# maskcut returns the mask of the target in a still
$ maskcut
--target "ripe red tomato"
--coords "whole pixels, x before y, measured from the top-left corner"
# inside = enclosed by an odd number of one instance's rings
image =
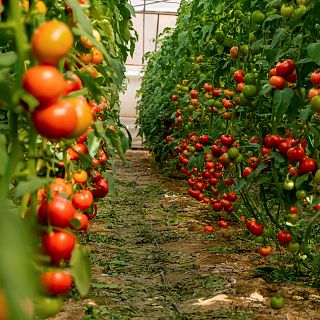
[[[74,194],[72,197],[72,203],[75,209],[79,209],[82,211],[86,210],[86,209],[90,208],[93,202],[93,196],[90,190],[81,190],[74,193]]]
[[[78,154],[82,154],[84,155],[89,153],[88,149],[86,145],[82,143],[76,143],[76,144],[71,147],[73,148],[69,148],[67,151],[69,155],[71,161],[72,160],[76,160],[76,161],[80,159]]]
[[[54,103],[60,96],[64,94],[67,86],[66,82],[62,75],[56,67],[50,66],[40,65],[42,66],[35,66],[26,71],[23,77],[23,88],[31,94],[42,104],[47,104]]]
[[[290,213],[293,214],[297,214],[298,212],[298,208],[294,206],[293,205],[290,209]]]
[[[190,95],[192,99],[196,99],[199,93],[197,90],[191,90],[190,93]]]
[[[286,84],[286,80],[281,76],[272,76],[269,81],[270,85],[274,88],[281,90],[283,90],[285,88]]]
[[[231,191],[228,195],[228,200],[232,202],[233,202],[237,201],[238,197],[236,193],[232,192]]]
[[[287,156],[287,153],[290,148],[291,148],[291,142],[288,140],[286,140],[282,142],[278,145],[278,149],[280,153],[284,156]]]
[[[72,252],[76,242],[76,238],[74,234],[69,232],[63,231],[57,231],[53,230],[50,234],[45,234],[43,237],[43,246],[46,252],[51,258],[54,264],[59,265],[61,260],[70,260]]]
[[[94,198],[101,198],[105,197],[108,193],[109,191],[108,184],[108,180],[104,178],[100,180],[93,186],[95,188],[91,191]]]
[[[77,125],[77,116],[76,112],[74,108],[74,104],[78,102],[76,98],[66,98],[49,105],[38,107],[32,114],[32,120],[35,127],[38,133],[48,139],[58,140],[64,138],[69,137],[75,129]]]
[[[65,95],[69,94],[71,92],[79,90],[82,88],[82,82],[79,76],[73,73],[67,75],[66,82]]]
[[[237,83],[244,83],[244,74],[243,70],[238,70],[234,72],[233,80],[234,79]]]
[[[295,70],[290,74],[285,76],[284,75],[285,80],[289,82],[294,83],[297,81],[297,74]]]
[[[51,271],[43,272],[40,276],[42,287],[45,292],[46,293],[50,295],[57,295],[67,293],[71,288],[73,280],[72,277],[70,273],[62,270],[53,270]]]
[[[76,228],[74,228],[78,231],[86,231],[88,228],[88,220],[89,220],[87,215],[80,212],[76,212],[74,216],[74,219],[76,219],[80,222],[80,226]]]
[[[246,167],[243,171],[243,177],[246,179],[254,170],[254,169],[250,167]]]
[[[303,148],[298,146],[297,146],[290,148],[287,152],[287,156],[290,161],[297,162],[301,162],[303,159],[305,155],[305,152]]]
[[[278,234],[277,237],[278,240],[281,245],[285,245],[290,243],[292,241],[292,237],[290,233],[286,232],[285,230],[281,230]]]
[[[305,173],[311,172],[315,172],[317,169],[317,164],[315,160],[311,158],[307,157],[308,158],[303,159],[300,163],[298,171],[298,175],[301,175]]]
[[[96,204],[94,202],[93,207],[89,208],[91,209],[86,211],[86,212],[88,216],[89,221],[90,220],[94,218],[97,214],[98,212],[98,208]]]
[[[214,230],[212,226],[207,225],[207,226],[204,227],[204,232],[214,232]]]
[[[260,159],[257,157],[250,157],[248,161],[248,163],[249,167],[255,169],[258,165],[260,163]]]
[[[271,247],[270,246],[266,246],[260,245],[259,248],[259,252],[261,256],[266,256],[270,255],[271,251]]]
[[[234,139],[232,135],[231,134],[227,135],[223,134],[225,135],[223,135],[220,137],[220,141],[223,145],[228,147],[232,145],[234,141]]]
[[[66,55],[71,48],[73,44],[73,36],[68,26],[62,22],[58,21],[48,21],[39,26],[34,32],[31,39],[32,45],[32,49],[33,53],[39,62],[43,64],[56,65],[59,61],[59,59]]]
[[[213,211],[217,212],[221,212],[223,208],[221,203],[220,202],[216,202],[212,204]]]
[[[244,87],[245,87],[245,83],[243,82],[239,83],[237,85],[237,92],[240,93],[242,92]]]
[[[315,87],[319,86],[320,84],[320,71],[318,70],[316,71],[315,71],[311,74],[310,79],[314,86]]]
[[[228,227],[228,223],[226,221],[222,220],[220,220],[218,224],[220,228],[227,228]]]
[[[171,96],[171,100],[173,101],[177,101],[179,97],[179,96],[175,94]]]
[[[199,142],[204,145],[208,144],[209,142],[209,136],[207,135],[201,135],[199,138]]]
[[[258,236],[262,235],[264,228],[265,227],[261,224],[260,224],[253,220],[249,220],[246,224],[248,229],[253,235]]]
[[[276,66],[276,70],[278,75],[281,76],[287,76],[293,73],[295,69],[295,62],[292,60],[288,59],[282,62],[278,62]]]
[[[53,226],[57,227],[64,228],[68,227],[70,220],[74,217],[75,209],[72,204],[69,200],[57,194],[54,194],[52,199],[48,203],[48,200],[44,200],[41,204],[38,210],[38,219],[39,223],[45,224],[49,222]]]

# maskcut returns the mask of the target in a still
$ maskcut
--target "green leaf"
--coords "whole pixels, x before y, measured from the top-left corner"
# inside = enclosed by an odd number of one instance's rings
[[[74,251],[73,249],[72,256],[70,262],[71,269],[71,273],[74,279],[75,284],[81,296],[82,297],[86,296],[89,292],[90,288],[91,276],[91,270],[89,258],[89,253],[88,249],[82,246],[75,246]]]
[[[101,142],[101,138],[96,136],[93,131],[89,131],[87,135],[88,143],[88,147],[89,153],[91,157],[95,157],[100,146]]]
[[[320,42],[316,42],[318,43],[313,43],[308,46],[307,49],[308,55],[316,64],[320,65],[320,54],[319,56],[320,48]]]
[[[273,101],[273,113],[275,117],[279,120],[287,111],[293,96],[292,89],[288,88],[287,88],[283,90],[276,90],[274,94]]]
[[[188,42],[188,37],[189,33],[188,31],[184,31],[180,33],[179,32],[178,39],[178,44],[181,48],[182,47],[186,46]]]
[[[114,176],[114,175],[115,174],[106,172],[103,176],[108,180],[109,194],[113,194],[115,189]]]
[[[0,53],[0,66],[4,67],[8,67],[12,65],[17,61],[18,57],[17,53],[13,51],[8,51],[10,52]]]
[[[274,162],[281,163],[285,162],[285,160],[284,158],[280,153],[276,152],[271,152],[270,155],[270,157],[274,159],[276,161]]]
[[[308,174],[304,174],[304,175],[298,177],[295,182],[295,187],[297,190],[300,189],[304,182],[305,182],[309,179],[309,175]]]
[[[5,135],[0,135],[0,176],[2,176],[5,174],[7,162],[8,161],[7,146],[7,140]]]
[[[19,182],[16,188],[15,189],[15,195],[16,197],[20,197],[24,195],[26,193],[31,193],[42,187],[46,184],[52,179],[50,178],[45,178],[34,176],[29,176],[27,180]]]
[[[71,7],[73,16],[77,22],[80,27],[84,29],[86,33],[92,34],[92,25],[89,18],[84,12],[83,8],[80,6],[78,1],[76,0],[66,0],[65,3]]]
[[[234,191],[237,192],[241,190],[246,184],[246,181],[244,179],[240,179],[235,185],[234,187]]]

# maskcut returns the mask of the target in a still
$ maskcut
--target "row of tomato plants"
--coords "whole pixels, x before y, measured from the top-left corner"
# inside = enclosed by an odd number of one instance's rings
[[[58,313],[63,301],[62,297],[75,285],[81,296],[87,295],[90,288],[90,267],[88,250],[80,244],[77,234],[87,230],[89,222],[98,212],[99,200],[107,196],[113,184],[114,158],[116,154],[122,159],[131,139],[119,121],[119,93],[124,87],[124,63],[129,53],[133,51],[136,35],[132,29],[133,7],[126,1],[95,1],[94,5],[85,0],[51,1],[13,1],[0,1],[0,102],[1,126],[0,203],[2,208],[0,215],[0,320],[46,318]]]
[[[138,108],[139,116],[140,134],[144,136],[146,146],[154,152],[157,160],[169,171],[178,167],[186,175],[189,195],[199,201],[207,203],[212,209],[214,220],[219,219],[218,227],[228,227],[230,221],[240,221],[258,244],[258,251],[263,256],[268,256],[275,247],[292,259],[299,272],[312,272],[317,280],[320,260],[318,226],[320,211],[319,185],[320,179],[319,146],[319,115],[320,109],[319,82],[320,74],[318,70],[320,42],[317,36],[320,1],[297,0],[293,1],[218,1],[214,3],[198,0],[190,2],[182,1],[178,15],[176,27],[165,34],[160,41],[160,51],[148,55],[148,64],[143,78]],[[215,228],[209,224],[204,230],[211,233]]]

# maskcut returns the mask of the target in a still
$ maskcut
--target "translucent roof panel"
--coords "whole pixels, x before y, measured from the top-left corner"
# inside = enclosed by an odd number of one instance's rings
[[[131,0],[131,3],[137,12],[141,11],[162,12],[177,12],[178,9],[180,4],[180,0],[161,0],[163,1],[157,0]]]

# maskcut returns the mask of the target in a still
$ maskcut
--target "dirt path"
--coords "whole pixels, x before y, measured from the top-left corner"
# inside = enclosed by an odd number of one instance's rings
[[[202,231],[209,213],[208,207],[195,202],[187,194],[186,184],[184,180],[166,178],[151,171],[147,152],[129,152],[127,164],[120,164],[118,168],[115,193],[99,204],[100,210],[96,220],[91,224],[90,229],[82,238],[92,250],[91,258],[93,267],[92,286],[89,297],[80,301],[75,291],[67,298],[62,312],[52,319],[59,320],[95,319],[100,320],[128,319],[145,320],[219,319],[268,320],[280,319],[295,320],[320,319],[320,295],[316,289],[298,284],[291,284],[281,279],[296,280],[291,271],[282,272],[277,268],[281,262],[276,254],[267,259],[259,256],[256,252],[256,246],[248,241],[240,241],[243,232],[233,227],[210,234],[206,234]],[[278,293],[286,298],[285,308],[277,311],[270,308],[270,297]]]

